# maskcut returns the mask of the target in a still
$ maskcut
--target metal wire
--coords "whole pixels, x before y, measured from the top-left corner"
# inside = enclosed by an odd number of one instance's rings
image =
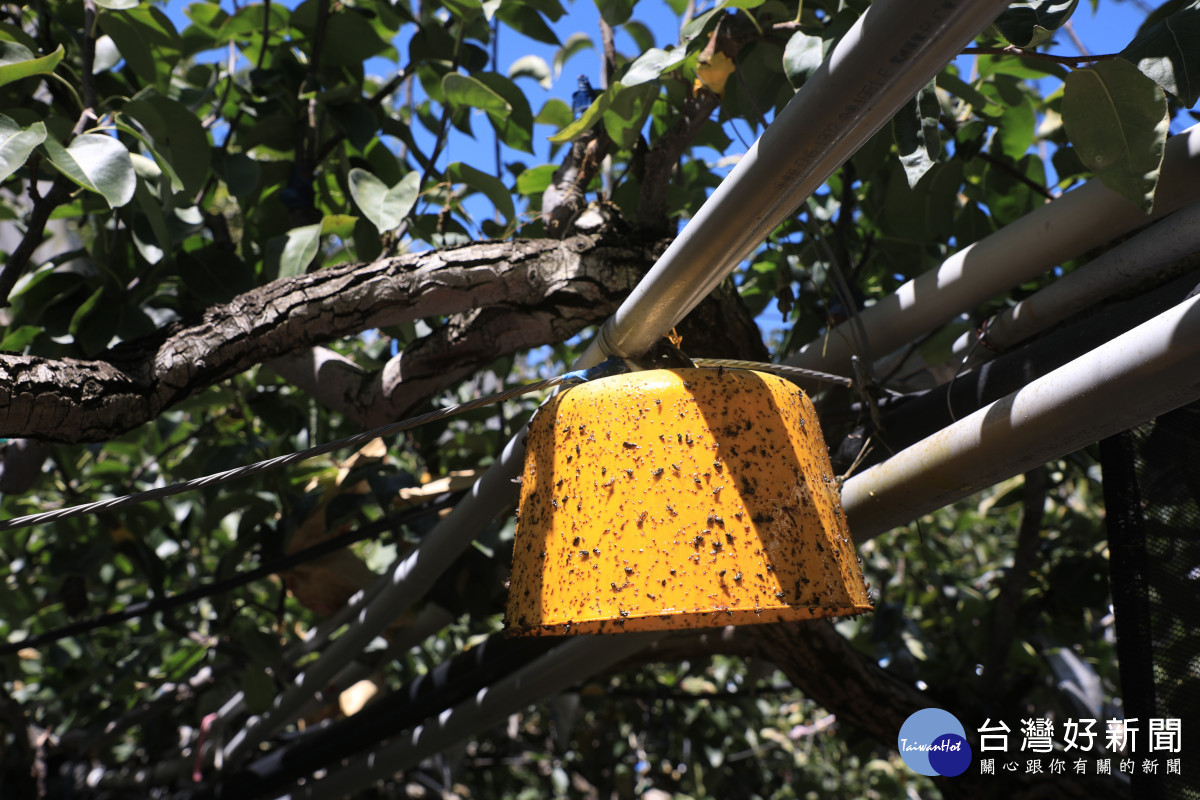
[[[109,511],[176,495],[196,489],[220,484],[293,464],[343,448],[364,444],[376,438],[393,435],[418,426],[526,394],[601,376],[614,369],[607,363],[598,368],[573,372],[525,385],[518,386],[490,395],[379,427],[307,449],[182,482],[159,487],[138,493],[0,521],[0,531],[14,530],[44,523],[55,522],[103,511]],[[753,369],[794,377],[807,378],[849,386],[853,382],[846,378],[810,369],[743,360],[702,358],[692,360],[699,367]]]
[[[854,383],[851,379],[816,370],[779,364],[729,359],[694,358],[693,362],[696,366],[708,368],[730,368],[749,369],[777,374],[787,377],[804,378],[842,385],[849,387]]]
[[[572,373],[521,386],[369,430],[307,449],[175,484],[159,487],[138,493],[0,521],[0,531],[17,529],[43,523],[60,521],[105,510],[112,510],[151,501],[286,466],[343,448],[366,443],[378,437],[389,436],[431,422],[493,404],[521,395],[554,387],[574,377]]]

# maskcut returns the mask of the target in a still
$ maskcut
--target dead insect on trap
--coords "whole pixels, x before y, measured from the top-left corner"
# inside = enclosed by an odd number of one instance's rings
[[[806,394],[777,376],[745,370],[681,369],[647,371],[592,380],[555,396],[536,413],[529,430],[506,621],[513,633],[528,635],[656,630],[770,622],[862,613],[872,609],[815,411]]]

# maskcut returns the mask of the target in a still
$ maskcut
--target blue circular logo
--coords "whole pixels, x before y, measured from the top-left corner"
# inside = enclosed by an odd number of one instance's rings
[[[955,716],[942,709],[927,708],[916,712],[908,717],[901,727],[898,737],[898,749],[903,760],[914,771],[923,775],[953,777],[961,774],[971,765],[972,753],[963,725]]]

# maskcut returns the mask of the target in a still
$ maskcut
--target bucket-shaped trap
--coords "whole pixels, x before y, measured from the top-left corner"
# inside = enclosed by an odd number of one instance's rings
[[[872,610],[815,411],[807,396],[793,385],[770,374],[741,370],[681,369],[640,372],[589,381],[553,397],[534,416],[528,436],[506,622],[514,633],[536,635],[676,629],[839,616]]]

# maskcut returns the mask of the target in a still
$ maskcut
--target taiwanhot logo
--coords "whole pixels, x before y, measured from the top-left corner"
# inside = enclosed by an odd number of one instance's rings
[[[949,712],[938,708],[925,708],[910,715],[901,727],[898,738],[898,750],[907,766],[921,775],[953,777],[961,774],[970,766],[972,759],[971,748],[965,737],[965,729],[959,720]]]

